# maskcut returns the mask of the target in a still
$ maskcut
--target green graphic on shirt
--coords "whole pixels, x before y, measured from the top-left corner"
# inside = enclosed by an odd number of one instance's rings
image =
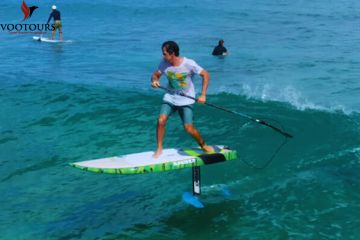
[[[183,89],[187,87],[188,85],[188,83],[186,81],[186,79],[188,75],[188,73],[184,72],[186,73],[173,72],[169,71],[166,73],[169,83],[169,84],[172,88],[177,89]]]

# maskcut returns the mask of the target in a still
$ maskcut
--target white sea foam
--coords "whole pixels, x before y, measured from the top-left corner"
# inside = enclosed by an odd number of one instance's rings
[[[243,84],[241,85],[232,86],[225,87],[227,86],[220,87],[218,90],[221,92],[229,93],[239,95],[244,95],[249,98],[257,99],[263,101],[275,101],[288,103],[294,107],[299,110],[306,110],[310,109],[324,111],[328,111],[333,112],[340,111],[346,114],[350,114],[357,111],[353,109],[349,109],[342,104],[334,102],[327,102],[313,101],[304,95],[301,91],[290,85],[283,87],[276,87],[269,84],[257,85]]]

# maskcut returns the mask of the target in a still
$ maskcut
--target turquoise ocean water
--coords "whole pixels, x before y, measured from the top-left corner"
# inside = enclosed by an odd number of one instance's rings
[[[46,22],[52,3],[62,12],[64,39],[72,39],[73,43],[55,44],[40,43],[32,40],[32,35],[0,33],[0,239],[359,239],[360,233],[360,121],[359,1],[344,1],[212,1],[97,1],[28,1],[27,5],[40,7],[26,23],[41,23]],[[204,106],[196,105],[195,124],[208,143],[227,145],[238,151],[238,160],[202,167],[203,194],[200,198],[206,208],[196,209],[181,200],[182,192],[191,191],[191,170],[127,176],[98,174],[80,171],[69,166],[71,162],[150,150],[156,148],[155,135],[156,121],[163,92],[150,89],[149,79],[162,57],[160,49],[162,42],[170,39],[179,42],[182,55],[195,60],[212,74],[207,101],[261,119],[283,128],[295,136],[279,153],[267,168],[260,170],[249,167],[245,162],[263,166],[283,139],[270,129],[248,122],[243,118]],[[179,117],[173,116],[167,127],[166,147],[195,147],[195,142],[183,131]],[[23,17],[20,7],[21,1],[9,0],[0,3],[0,23],[20,23]],[[221,37],[231,54],[225,58],[216,58],[209,54]],[[198,77],[195,84],[200,89],[201,81]]]

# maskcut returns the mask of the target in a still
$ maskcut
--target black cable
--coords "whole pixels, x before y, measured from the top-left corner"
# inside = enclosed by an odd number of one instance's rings
[[[275,157],[284,145],[288,142],[288,138],[284,137],[284,140],[277,148],[269,159],[263,166],[259,167],[252,163],[247,161],[242,158],[240,158],[242,162],[248,166],[253,168],[256,169],[260,170],[264,169],[273,161]]]

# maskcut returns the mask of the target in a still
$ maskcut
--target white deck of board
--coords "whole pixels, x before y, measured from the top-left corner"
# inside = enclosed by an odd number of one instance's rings
[[[54,40],[47,38],[34,36],[33,39],[37,41],[47,42],[54,43],[69,43],[73,41],[71,40],[61,40],[63,41],[58,40]]]
[[[76,165],[84,167],[105,168],[125,168],[138,167],[150,165],[155,164],[172,162],[183,161],[194,159],[194,157],[190,156],[185,153],[180,149],[164,149],[162,154],[157,158],[153,157],[154,152],[152,151],[140,153],[131,154],[122,156],[118,156],[106,158],[85,161],[73,163]],[[203,152],[198,148],[199,153]],[[224,146],[216,146],[222,148]]]

